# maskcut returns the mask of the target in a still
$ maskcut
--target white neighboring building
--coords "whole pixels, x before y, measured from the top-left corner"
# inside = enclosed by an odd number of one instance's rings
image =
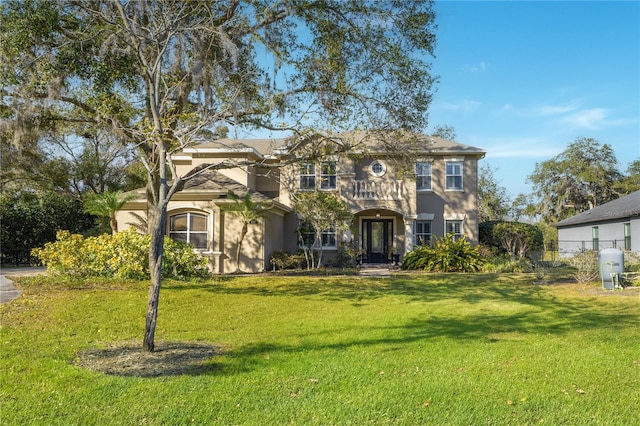
[[[586,250],[599,250],[612,247],[640,253],[640,190],[628,195],[561,221],[554,225],[558,230],[558,249],[562,256],[569,257]]]

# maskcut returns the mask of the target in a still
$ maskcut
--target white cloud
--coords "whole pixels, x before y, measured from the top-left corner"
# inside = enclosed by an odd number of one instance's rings
[[[568,113],[574,111],[578,108],[578,105],[574,103],[570,104],[562,105],[544,105],[540,107],[534,109],[534,114],[540,116],[560,115]]]
[[[459,112],[470,112],[475,110],[483,103],[473,100],[465,99],[458,102],[448,102],[440,103],[434,106],[447,110]]]
[[[579,128],[584,128],[593,130],[626,125],[633,124],[638,122],[638,118],[610,118],[611,112],[610,110],[602,108],[594,108],[588,109],[580,110],[563,118],[561,121],[574,127]]]
[[[462,67],[463,71],[471,72],[473,73],[484,72],[488,70],[489,68],[489,64],[488,64],[483,61],[479,62],[481,63],[475,64],[466,64]]]
[[[536,137],[516,137],[512,139],[507,139],[503,137],[501,140],[474,140],[472,145],[481,147],[487,151],[487,158],[500,158],[545,159],[550,158],[558,154],[562,149],[556,142]]]
[[[563,118],[561,121],[575,127],[581,128],[594,129],[604,127],[606,124],[606,119],[609,114],[607,110],[602,108],[594,108],[588,109],[580,110]]]

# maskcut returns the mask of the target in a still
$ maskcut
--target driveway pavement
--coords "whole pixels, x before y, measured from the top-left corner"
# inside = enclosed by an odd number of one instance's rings
[[[11,301],[20,296],[22,292],[13,285],[13,281],[6,277],[33,275],[46,273],[46,267],[16,267],[14,268],[0,268],[0,303],[6,303]]]

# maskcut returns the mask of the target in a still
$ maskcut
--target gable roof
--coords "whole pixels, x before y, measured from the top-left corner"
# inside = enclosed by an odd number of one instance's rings
[[[552,226],[561,227],[577,225],[588,223],[599,222],[628,218],[632,216],[640,216],[640,190],[630,194],[576,215],[572,217],[562,220]]]
[[[204,170],[185,182],[183,188],[174,195],[173,200],[178,200],[182,197],[187,196],[206,196],[214,200],[223,204],[231,201],[231,199],[227,199],[227,195],[232,192],[241,199],[248,193],[251,194],[252,201],[260,203],[271,204],[285,211],[291,211],[291,209],[275,200],[232,179],[215,170]],[[135,198],[125,204],[125,209],[133,207],[135,203],[139,204],[146,199],[146,188],[144,187],[128,192],[136,195]],[[144,205],[146,208],[146,201]]]

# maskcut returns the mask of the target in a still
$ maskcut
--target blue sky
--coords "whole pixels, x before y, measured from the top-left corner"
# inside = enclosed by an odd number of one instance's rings
[[[612,146],[623,172],[631,161],[640,157],[640,1],[604,2],[582,1],[561,2],[541,1],[528,2],[512,1],[438,1],[436,6],[438,29],[438,43],[432,71],[440,76],[430,113],[430,131],[434,125],[448,125],[455,128],[459,142],[483,148],[488,152],[481,164],[488,164],[497,169],[496,178],[512,197],[520,193],[532,193],[526,179],[534,170],[536,163],[548,160],[561,152],[578,137],[589,137]]]

